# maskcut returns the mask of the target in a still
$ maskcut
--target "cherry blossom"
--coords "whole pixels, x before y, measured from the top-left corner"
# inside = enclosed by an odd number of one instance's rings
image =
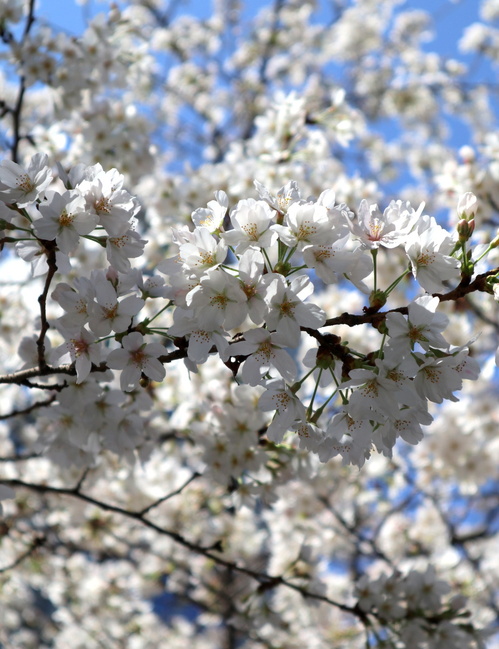
[[[312,293],[313,288],[307,276],[298,276],[293,279],[289,287],[280,275],[268,275],[269,280],[266,298],[268,312],[266,316],[267,323],[271,330],[275,330],[283,335],[288,341],[290,346],[296,346],[300,336],[300,326],[315,328],[321,327],[326,320],[324,312],[316,305],[301,301]]]
[[[69,191],[61,194],[47,192],[47,202],[39,206],[42,217],[35,222],[35,232],[39,238],[47,240],[55,239],[60,250],[67,254],[74,250],[78,244],[80,235],[86,235],[93,231],[97,222],[97,216],[86,213],[84,199],[79,193]]]
[[[125,331],[130,323],[133,316],[137,315],[144,305],[144,301],[136,296],[129,296],[119,301],[116,291],[110,282],[105,280],[96,284],[95,289],[95,302],[91,302],[89,316],[89,327],[97,336],[106,336],[112,331],[120,332]]]
[[[224,326],[228,331],[240,325],[246,317],[247,311],[245,306],[246,296],[237,279],[219,268],[214,268],[209,270],[201,280],[199,285],[187,294],[186,299],[187,306],[193,308],[196,313],[202,313],[202,322],[208,328]]]
[[[223,233],[223,238],[229,245],[234,246],[240,255],[249,247],[266,248],[271,246],[277,238],[275,234],[270,228],[273,217],[273,213],[268,204],[262,201],[256,201],[252,199],[248,199],[240,201],[231,213],[231,222],[233,226],[233,230]]]
[[[206,227],[211,234],[216,233],[220,231],[223,225],[224,218],[228,208],[228,199],[227,195],[224,191],[220,190],[214,193],[216,200],[208,201],[208,208],[198,208],[192,213],[191,217],[194,223],[198,227]]]
[[[317,244],[326,245],[332,241],[333,234],[334,230],[331,228],[326,208],[319,204],[311,203],[311,204],[295,202],[289,207],[284,220],[285,225],[281,225],[277,224],[272,226],[273,230],[278,233],[279,237],[288,247],[300,249],[309,244]]]
[[[119,236],[112,236],[108,237],[106,247],[106,253],[109,264],[118,271],[125,273],[131,269],[130,258],[140,257],[143,253],[145,244],[148,242],[141,239],[139,234],[133,230],[129,230]]]
[[[60,355],[67,353],[75,363],[78,383],[84,381],[88,376],[91,370],[93,364],[99,365],[101,358],[101,351],[96,342],[95,336],[84,328],[81,328],[78,333],[63,332],[68,341],[60,347],[58,351]]]
[[[296,365],[289,353],[283,349],[287,344],[287,339],[277,333],[271,333],[262,329],[254,329],[246,332],[244,341],[234,342],[230,348],[230,354],[235,355],[244,355],[249,357],[244,361],[241,370],[241,379],[250,385],[258,385],[271,367],[276,368],[278,372],[286,381],[293,382],[297,375]]]
[[[425,295],[412,302],[409,306],[407,319],[400,313],[388,313],[386,321],[391,343],[399,352],[405,348],[408,354],[416,343],[427,350],[431,347],[442,349],[448,349],[448,343],[441,333],[448,326],[449,320],[445,314],[435,312],[439,302],[438,298]]]
[[[120,382],[121,388],[125,392],[133,390],[137,386],[142,374],[155,381],[161,381],[164,377],[166,373],[165,369],[158,359],[164,352],[163,346],[158,343],[144,343],[142,334],[133,331],[122,339],[122,348],[114,350],[108,355],[107,362],[111,368],[121,370]]]
[[[35,202],[38,197],[43,194],[52,181],[52,172],[48,164],[48,155],[37,152],[32,158],[26,169],[11,160],[3,160],[0,164],[0,199],[7,203],[17,202],[20,207],[24,207],[29,204]]]
[[[112,237],[118,238],[125,234],[129,228],[129,221],[139,211],[139,204],[127,191],[122,189],[124,178],[115,168],[105,173],[100,165],[96,165],[89,174],[90,178],[84,177],[82,181],[77,184],[78,191],[85,197],[87,211],[92,214],[98,219],[98,223],[103,226]]]
[[[275,442],[281,441],[284,434],[296,420],[301,421],[305,418],[305,409],[299,399],[288,389],[283,381],[279,379],[273,379],[265,383],[266,390],[260,398],[258,403],[259,407],[262,411],[276,411],[273,419],[267,430],[267,435],[269,439]]]
[[[448,282],[458,283],[460,275],[460,268],[458,260],[450,256],[453,247],[453,243],[448,233],[433,220],[426,219],[421,221],[417,229],[408,236],[405,246],[406,253],[409,258],[413,275],[424,289],[429,292],[438,292],[444,290]]]
[[[408,233],[420,215],[424,206],[420,206],[416,213],[408,204],[403,210],[401,202],[397,203],[392,202],[382,214],[376,204],[369,205],[366,200],[360,202],[357,220],[349,220],[349,225],[352,232],[361,242],[364,248],[377,249],[380,245],[390,248],[403,244]]]
[[[443,0],[445,11],[431,13],[390,0],[284,1],[256,7],[221,1],[200,15],[192,3],[102,2],[98,13],[86,2],[83,27],[62,31],[37,3],[5,0],[0,5],[4,68],[0,116],[4,159],[0,164],[0,398],[0,498],[2,502],[0,575],[1,641],[14,647],[102,647],[298,647],[370,649],[384,645],[401,649],[494,649],[497,643],[497,440],[499,138],[493,76],[498,59],[497,0],[469,3],[475,24],[460,31],[455,2]],[[449,58],[437,39],[451,24],[457,49]]]

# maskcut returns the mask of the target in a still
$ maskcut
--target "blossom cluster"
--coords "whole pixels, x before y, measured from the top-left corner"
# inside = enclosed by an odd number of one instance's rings
[[[0,0],[2,53],[0,122],[6,160],[0,164],[0,360],[2,364],[0,428],[0,604],[2,611],[1,643],[26,649],[117,646],[261,649],[265,647],[460,649],[497,649],[497,482],[499,461],[497,396],[499,268],[497,229],[499,161],[494,74],[498,58],[498,0],[466,3],[476,22],[458,35],[460,3],[442,0],[442,11],[424,12],[412,4],[390,0],[285,0],[264,5],[222,0],[200,16],[196,3],[130,0],[84,3],[84,27],[58,28],[71,12],[50,19],[44,6],[23,0]],[[430,41],[441,30],[454,31],[455,54]]]
[[[120,370],[121,392],[132,393],[143,379],[161,383],[172,346],[181,350],[188,369],[195,373],[213,352],[232,370],[237,382],[262,389],[257,408],[272,417],[265,432],[269,441],[280,444],[288,432],[297,434],[301,446],[316,454],[324,462],[339,454],[345,462],[362,466],[374,448],[389,457],[398,437],[413,445],[422,439],[422,426],[432,422],[427,403],[455,399],[464,379],[476,379],[480,370],[467,345],[453,346],[442,336],[449,319],[437,310],[441,295],[473,274],[475,261],[469,248],[476,198],[464,194],[458,206],[461,217],[454,237],[423,211],[424,205],[414,209],[409,202],[392,201],[384,211],[363,199],[355,215],[344,203],[336,203],[334,191],[326,190],[317,199],[303,198],[296,182],[290,181],[274,194],[256,182],[257,198],[242,199],[229,211],[228,196],[220,190],[205,208],[197,208],[192,215],[193,228],[174,228],[173,240],[179,252],[156,266],[167,279],[132,269],[130,259],[140,257],[146,243],[135,229],[139,203],[123,187],[124,177],[115,169],[105,172],[100,165],[75,167],[54,181],[46,156],[37,153],[26,168],[5,160],[0,166],[0,190],[4,229],[25,235],[15,243],[18,255],[33,262],[34,274],[48,272],[51,262],[59,272],[70,272],[72,255],[82,239],[105,248],[108,267],[57,285],[50,295],[64,312],[51,323],[64,342],[51,352],[51,360],[73,361],[77,384],[87,383],[93,399],[116,404],[125,400],[102,388],[110,378],[109,370]],[[311,299],[329,284],[350,283],[366,295],[365,315],[379,332],[378,347],[363,354],[326,329],[336,321]],[[82,452],[97,452],[103,442],[96,430],[106,430],[107,448],[123,447],[109,440],[110,409],[90,436],[81,431],[87,416],[74,418],[70,412],[81,399],[70,400],[63,391],[52,411],[52,441],[68,440]],[[424,292],[404,309],[392,309],[379,315],[394,288],[411,273]],[[379,250],[392,254],[402,251],[408,267],[385,288],[376,283]],[[41,368],[45,361],[39,340],[24,339],[21,353]],[[124,422],[137,433],[140,418],[133,408],[117,417],[111,430],[117,431]],[[317,342],[303,357],[304,370],[298,369],[297,351],[305,334]],[[479,250],[481,260],[493,246]],[[140,316],[145,307],[151,315]],[[157,338],[147,343],[146,335]]]
[[[409,646],[420,647],[424,646],[433,649],[448,646],[463,649],[476,646],[475,639],[467,620],[469,613],[464,609],[465,597],[457,596],[449,601],[443,601],[451,589],[448,583],[438,578],[434,569],[430,567],[424,572],[413,570],[403,577],[396,573],[389,576],[384,573],[376,579],[371,579],[365,574],[356,585],[356,593],[359,598],[358,603],[361,609],[367,613],[375,611],[385,620],[399,629],[399,637]]]

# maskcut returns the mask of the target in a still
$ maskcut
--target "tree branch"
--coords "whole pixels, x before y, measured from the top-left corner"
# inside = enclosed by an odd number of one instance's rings
[[[379,326],[385,319],[387,314],[392,313],[401,313],[407,315],[408,311],[408,306],[392,309],[388,311],[372,313],[366,309],[366,313],[362,315],[357,315],[344,313],[337,317],[328,319],[323,326],[332,326],[339,325],[356,326],[362,324],[371,324],[375,327]],[[455,301],[477,291],[484,292],[488,292],[486,285],[488,279],[493,276],[499,274],[499,266],[479,275],[471,282],[464,280],[454,289],[445,294],[435,293],[432,295],[439,298],[440,302],[451,301]]]
[[[10,564],[1,568],[0,569],[0,574],[5,573],[15,568],[21,564],[24,560],[30,556],[40,547],[45,543],[46,539],[42,536],[43,537],[35,537],[28,549]]]
[[[38,351],[38,361],[40,369],[44,369],[47,365],[45,357],[45,336],[50,326],[47,319],[46,310],[46,303],[48,294],[52,280],[57,270],[56,257],[56,246],[55,241],[42,241],[48,252],[47,257],[48,271],[43,292],[38,298],[40,309],[41,324],[40,333],[37,339],[36,343]]]
[[[24,97],[26,89],[24,74],[21,74],[20,79],[19,91],[14,109],[12,110],[13,126],[13,138],[11,148],[11,153],[12,161],[18,163],[18,148],[21,137],[20,133],[21,125],[21,117]],[[21,41],[20,45],[24,44],[28,36],[35,19],[34,18],[34,14],[35,0],[29,0],[28,14],[26,20],[24,32]]]
[[[222,552],[222,550],[217,550],[218,544],[208,547],[204,547],[188,540],[179,533],[160,526],[145,518],[142,511],[134,512],[112,504],[101,501],[79,491],[77,487],[71,489],[53,487],[48,485],[28,483],[18,479],[1,479],[0,483],[12,487],[19,487],[43,494],[50,494],[75,498],[93,505],[103,510],[115,513],[136,521],[162,535],[166,536],[195,554],[203,556],[221,566],[252,578],[260,584],[259,591],[269,590],[281,585],[301,594],[305,598],[329,604],[348,614],[355,616],[364,624],[368,624],[368,615],[357,606],[350,606],[336,601],[326,596],[310,591],[306,588],[293,583],[280,576],[273,576],[261,571],[254,570],[238,563],[225,559],[214,553],[215,551]]]
[[[179,488],[154,502],[150,505],[146,507],[139,512],[141,516],[143,516],[153,509],[176,495],[179,495],[187,486],[201,475],[197,472],[194,472]]]
[[[23,409],[15,410],[9,413],[4,415],[0,415],[0,420],[5,420],[16,416],[28,414],[34,410],[42,407],[46,407],[53,403],[56,398],[56,395],[52,395],[50,398],[44,401],[36,402],[29,406]]]

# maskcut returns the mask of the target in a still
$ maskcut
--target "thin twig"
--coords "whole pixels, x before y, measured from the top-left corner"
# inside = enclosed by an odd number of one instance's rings
[[[29,414],[29,413],[38,408],[45,407],[49,406],[56,399],[56,395],[52,395],[48,400],[36,402],[29,406],[23,409],[15,410],[9,413],[4,415],[0,415],[0,420],[8,419],[16,416]]]
[[[46,540],[45,537],[35,537],[28,549],[10,564],[0,569],[0,574],[7,572],[15,568],[21,564],[24,560],[30,556],[40,547],[44,544]]]
[[[159,499],[140,511],[139,513],[143,516],[151,510],[174,496],[179,494],[193,481],[202,475],[196,472],[189,477],[181,487]]]
[[[401,313],[406,315],[409,307],[405,306],[382,312],[377,312],[373,313],[368,310],[365,314],[359,315],[344,313],[337,317],[328,319],[323,326],[345,325],[352,326],[363,324],[371,324],[376,327],[383,322],[389,313]],[[455,301],[477,291],[483,292],[487,292],[486,284],[489,277],[499,274],[499,267],[488,271],[479,275],[471,282],[462,281],[456,288],[445,294],[435,293],[432,295],[439,298],[440,302],[451,301]]]
[[[18,149],[21,136],[20,132],[21,126],[21,117],[24,97],[26,89],[26,82],[24,74],[21,74],[19,82],[19,90],[15,106],[12,111],[13,125],[13,137],[11,149],[11,156],[13,161],[17,163],[18,161]],[[35,0],[30,0],[26,20],[24,32],[21,41],[20,45],[23,45],[27,38],[34,22],[34,14]]]
[[[47,319],[46,310],[46,303],[51,282],[57,270],[55,246],[55,242],[51,242],[45,241],[46,247],[48,251],[47,257],[48,271],[43,292],[38,298],[40,309],[41,322],[40,333],[36,342],[38,353],[38,361],[40,369],[44,369],[47,365],[45,357],[45,336],[50,326]]]

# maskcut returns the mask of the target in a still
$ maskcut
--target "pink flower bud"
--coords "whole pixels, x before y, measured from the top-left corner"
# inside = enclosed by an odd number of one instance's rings
[[[469,240],[470,236],[471,237],[475,227],[475,222],[473,219],[470,221],[463,219],[458,222],[457,227],[457,231],[459,235],[459,240],[463,242]]]

